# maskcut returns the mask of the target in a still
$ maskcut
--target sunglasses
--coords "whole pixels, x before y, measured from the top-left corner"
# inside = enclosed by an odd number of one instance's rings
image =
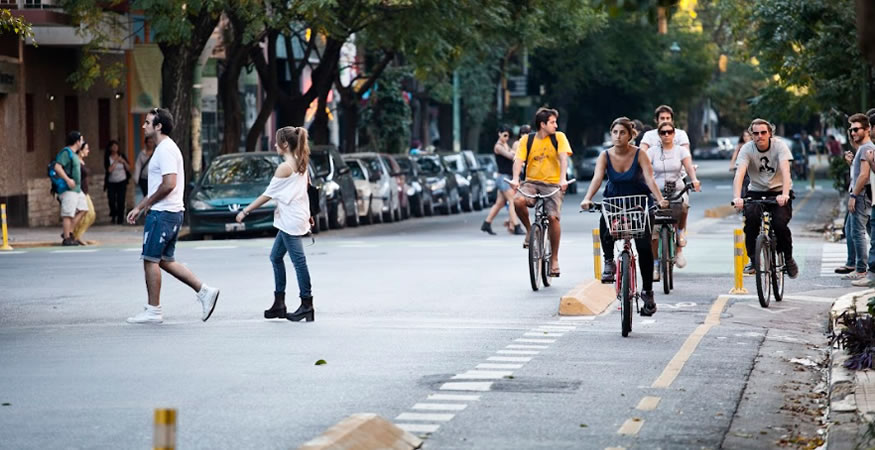
[[[853,127],[848,129],[850,133],[855,133],[859,131],[865,129],[862,127]]]
[[[674,134],[674,130],[659,130],[659,132],[658,133],[663,136],[667,136],[673,134]]]
[[[752,131],[751,133],[753,136],[766,135],[769,133],[767,130],[763,130],[765,131]]]

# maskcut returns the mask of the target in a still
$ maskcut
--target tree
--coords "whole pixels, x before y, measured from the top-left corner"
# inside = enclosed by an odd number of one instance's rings
[[[403,68],[392,68],[386,70],[376,84],[364,107],[361,112],[361,126],[365,131],[370,142],[370,146],[377,151],[391,153],[405,153],[408,148],[410,137],[411,111],[409,105],[403,96],[401,88],[402,79],[408,75],[407,70]]]
[[[32,25],[21,17],[16,17],[7,9],[0,9],[0,34],[13,33],[23,40],[29,39],[33,40],[34,36]]]

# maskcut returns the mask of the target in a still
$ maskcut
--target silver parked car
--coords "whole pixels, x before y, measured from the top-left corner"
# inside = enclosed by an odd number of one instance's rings
[[[371,176],[366,163],[359,159],[353,157],[345,156],[343,158],[349,168],[355,184],[357,192],[357,210],[361,222],[365,224],[369,224],[382,222],[383,199],[374,194],[373,187],[371,183]]]
[[[382,218],[384,222],[389,222],[401,220],[401,203],[399,195],[399,186],[397,180],[397,175],[392,173],[387,163],[383,157],[377,153],[369,152],[363,152],[344,155],[345,157],[358,159],[364,163],[369,173],[369,181],[372,187],[372,192],[375,198],[379,198],[382,202],[381,209]]]

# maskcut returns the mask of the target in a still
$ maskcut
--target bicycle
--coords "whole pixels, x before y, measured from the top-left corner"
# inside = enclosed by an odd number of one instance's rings
[[[619,261],[615,278],[615,286],[621,310],[621,335],[626,338],[632,329],[632,299],[634,299],[636,312],[640,311],[639,304],[640,294],[637,290],[636,256],[632,249],[632,239],[644,237],[650,217],[647,195],[633,195],[629,196],[605,198],[601,203],[594,204],[590,212],[601,211],[610,233],[614,238],[623,240],[622,249],[619,254],[619,258],[615,257],[615,261]]]
[[[654,255],[659,265],[659,270],[663,283],[663,291],[667,296],[673,288],[673,269],[676,262],[676,246],[678,217],[682,206],[681,197],[693,187],[693,183],[686,183],[683,189],[678,194],[674,192],[674,184],[668,184],[663,190],[663,196],[671,202],[669,208],[665,209],[657,208],[654,215],[654,225],[659,225],[658,253]]]
[[[765,206],[778,206],[777,200],[773,198],[759,199],[748,197],[743,199],[745,204],[749,203],[761,207],[761,217],[760,232],[756,241],[755,251],[751,259],[755,269],[755,274],[757,293],[761,307],[768,308],[770,304],[770,299],[773,295],[777,303],[783,300],[785,265],[783,252],[777,252],[777,241],[774,230],[771,226],[772,212]]]
[[[538,291],[543,283],[543,287],[549,287],[551,282],[550,275],[552,268],[551,264],[552,250],[548,232],[549,226],[549,220],[545,208],[545,199],[551,197],[562,189],[557,187],[553,192],[546,195],[539,194],[531,195],[519,190],[518,192],[527,198],[534,199],[535,218],[531,225],[527,239],[529,272],[532,291]],[[576,179],[567,180],[568,184],[574,183]],[[511,181],[505,178],[507,182]]]

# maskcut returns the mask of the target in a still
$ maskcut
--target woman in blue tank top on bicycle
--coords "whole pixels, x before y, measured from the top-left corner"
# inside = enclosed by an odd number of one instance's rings
[[[637,133],[631,120],[625,117],[615,119],[611,126],[611,137],[613,146],[599,155],[592,180],[585,197],[580,205],[582,210],[592,209],[592,198],[601,186],[603,179],[608,178],[603,197],[608,198],[635,195],[652,195],[662,209],[668,207],[668,202],[663,197],[654,179],[652,164],[647,154],[641,151],[631,143]],[[641,297],[645,304],[641,311],[642,316],[650,316],[657,311],[652,289],[653,277],[653,253],[650,243],[651,233],[649,223],[642,237],[635,239],[639,266],[643,284],[643,290]],[[600,236],[605,265],[601,279],[602,283],[614,281],[616,266],[614,259],[614,242],[603,216],[600,219]]]

